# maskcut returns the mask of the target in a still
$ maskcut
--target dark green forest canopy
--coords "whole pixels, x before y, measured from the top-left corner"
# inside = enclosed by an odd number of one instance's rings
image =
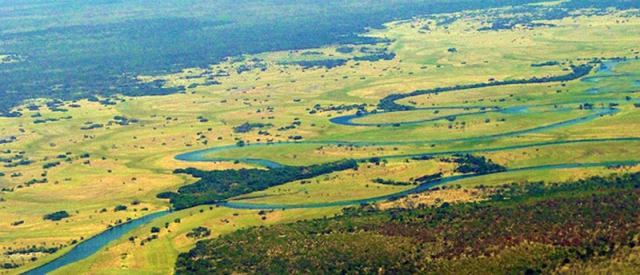
[[[568,183],[546,185],[542,183],[503,185],[486,201],[473,203],[443,204],[439,206],[420,206],[414,209],[394,209],[379,211],[368,205],[343,209],[344,214],[334,217],[274,226],[245,229],[210,240],[198,242],[194,249],[179,256],[176,265],[176,274],[240,273],[263,274],[369,274],[384,270],[385,274],[463,274],[472,269],[478,274],[547,274],[566,264],[613,257],[623,248],[634,248],[640,231],[640,173],[591,178]]]
[[[161,83],[141,84],[134,77],[139,74],[160,74],[191,67],[203,67],[219,61],[224,57],[278,50],[305,49],[331,44],[351,44],[376,43],[376,39],[359,36],[368,27],[381,27],[382,23],[415,16],[540,2],[544,0],[447,1],[437,0],[402,0],[361,2],[342,0],[318,1],[305,0],[235,1],[146,1],[83,1],[73,0],[59,1],[29,0],[3,3],[3,19],[0,23],[0,53],[15,54],[25,58],[23,62],[0,64],[0,96],[4,99],[0,104],[0,112],[6,115],[9,110],[24,100],[39,97],[63,99],[78,99],[98,95],[106,96],[120,94],[132,96],[170,94],[181,90],[163,88]],[[566,4],[568,8],[590,6],[603,7],[602,3],[594,1],[573,1]],[[638,5],[635,1],[606,1],[607,5],[623,7]],[[142,10],[131,14],[132,10]]]
[[[177,192],[166,192],[158,194],[158,198],[168,198],[175,209],[182,209],[203,204],[211,204],[223,201],[232,197],[266,189],[293,181],[312,178],[317,176],[350,169],[357,169],[359,164],[354,160],[344,160],[336,162],[300,167],[287,166],[268,170],[258,169],[250,169],[210,171],[204,171],[193,168],[181,169],[176,169],[173,173],[180,174],[188,174],[200,179],[196,182],[179,188]]]

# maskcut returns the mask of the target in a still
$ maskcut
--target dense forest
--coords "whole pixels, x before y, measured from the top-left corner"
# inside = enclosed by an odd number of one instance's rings
[[[381,211],[368,205],[343,209],[343,214],[334,217],[267,227],[251,228],[197,243],[194,249],[179,256],[176,265],[176,274],[230,274],[235,273],[274,274],[465,274],[472,270],[477,274],[534,274],[547,273],[573,263],[589,263],[604,259],[613,259],[620,251],[635,248],[640,233],[640,173],[591,178],[562,184],[533,183],[505,185],[499,188],[486,201],[432,206],[421,205],[412,209],[397,208]]]
[[[175,14],[170,2],[156,1],[141,4],[134,1],[104,1],[92,2],[74,1],[46,4],[36,1],[22,1],[5,4],[3,12],[7,19],[0,22],[0,52],[20,56],[20,62],[0,64],[0,95],[4,99],[0,104],[0,112],[5,115],[16,105],[27,99],[42,97],[65,99],[79,99],[97,95],[107,96],[118,94],[134,96],[143,95],[160,95],[178,92],[182,89],[165,89],[161,83],[140,83],[135,76],[142,74],[160,74],[192,67],[205,67],[231,56],[269,51],[303,49],[332,44],[372,44],[381,40],[358,35],[368,27],[381,28],[383,23],[414,16],[535,3],[545,0],[446,1],[432,0],[404,0],[360,3],[346,0],[314,1],[256,1],[251,5],[235,1],[196,1],[189,12]],[[574,0],[563,4],[562,9],[572,9],[593,6],[599,8],[615,5],[625,9],[639,5],[633,1],[584,1]],[[150,16],[140,18],[119,17],[117,13],[137,9],[145,10]],[[93,18],[82,13],[91,8],[106,11],[100,17],[90,21],[81,18]],[[372,60],[394,58],[390,55],[366,57]],[[296,13],[285,15],[277,11],[284,7]],[[255,4],[261,8],[253,10],[247,8]],[[34,15],[40,15],[39,20],[33,20]]]
[[[167,192],[158,194],[159,198],[169,199],[175,209],[182,209],[198,205],[216,203],[232,197],[257,191],[264,190],[271,187],[298,180],[313,178],[317,176],[350,169],[357,169],[359,164],[354,160],[345,160],[341,161],[323,164],[300,167],[287,166],[268,170],[256,169],[250,169],[211,171],[204,171],[193,168],[181,169],[174,170],[175,174],[188,174],[200,179],[196,182],[179,188],[177,193],[173,192]]]

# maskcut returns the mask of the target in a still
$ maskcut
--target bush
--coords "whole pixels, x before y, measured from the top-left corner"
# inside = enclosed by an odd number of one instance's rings
[[[353,47],[345,46],[341,46],[336,48],[336,52],[347,54],[353,52],[354,50],[354,48]]]
[[[211,230],[205,227],[196,227],[198,228],[193,228],[191,232],[187,233],[186,237],[197,239],[207,237],[211,235]]]
[[[19,265],[11,263],[4,263],[3,266],[4,269],[13,269],[19,267]]]
[[[67,218],[71,216],[65,211],[59,211],[57,212],[51,213],[44,216],[43,219],[46,220],[58,221],[64,218]]]

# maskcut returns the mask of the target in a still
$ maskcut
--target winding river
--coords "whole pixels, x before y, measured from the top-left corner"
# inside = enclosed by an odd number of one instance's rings
[[[118,239],[128,232],[138,227],[148,223],[157,218],[167,215],[170,211],[164,211],[162,212],[154,213],[132,221],[116,226],[82,242],[65,254],[58,258],[33,270],[23,273],[29,275],[46,274],[66,265],[82,260],[94,254],[112,241]]]
[[[298,144],[343,145],[364,146],[369,145],[413,145],[467,141],[479,141],[495,139],[505,137],[511,137],[570,126],[591,121],[603,116],[614,115],[620,111],[615,108],[603,107],[586,110],[589,114],[581,117],[521,130],[484,136],[432,141],[382,142],[375,143],[371,142],[326,141],[287,142],[268,144],[251,144],[246,147],[294,145]],[[24,274],[46,274],[68,264],[82,260],[94,254],[111,242],[120,238],[128,232],[157,218],[167,215],[167,211],[152,214],[112,228],[84,241],[60,257]],[[364,199],[323,203],[291,205],[263,204],[250,204],[239,201],[230,201],[219,204],[226,207],[240,209],[259,209],[264,210],[279,209],[314,208],[337,206],[344,206],[375,202],[421,192],[436,186],[483,175],[459,175],[428,182],[411,189],[383,196]],[[384,113],[371,113],[360,115],[350,115],[333,118],[331,122],[339,125],[364,127],[415,124],[446,119],[452,116],[468,116],[496,112],[508,114],[519,113],[529,113],[531,108],[550,105],[548,104],[500,108],[493,106],[460,106],[419,108],[414,110],[480,110],[476,111],[421,120],[392,123],[359,123],[353,121],[363,117],[379,115]],[[605,142],[640,142],[640,137],[619,138],[563,140],[490,148],[415,154],[391,155],[382,158],[401,158],[425,156],[433,156],[470,153],[481,153],[566,144],[581,144]],[[268,160],[247,158],[241,159],[217,158],[210,158],[206,156],[212,153],[240,148],[234,145],[230,145],[200,150],[178,155],[175,159],[187,162],[197,162],[238,161],[254,164],[270,168],[282,167],[282,164]],[[604,167],[620,165],[633,165],[640,164],[640,160],[627,162],[577,163],[570,163],[525,167],[510,169],[503,173],[535,170]],[[580,79],[585,82],[598,82],[604,78],[622,77],[627,75],[612,75],[614,62],[608,62],[596,71],[596,75]],[[560,112],[570,110],[565,108],[554,111]]]

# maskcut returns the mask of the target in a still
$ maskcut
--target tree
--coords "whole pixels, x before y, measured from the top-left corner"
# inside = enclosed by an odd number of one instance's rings
[[[46,220],[58,221],[64,218],[67,218],[71,216],[65,211],[59,211],[57,212],[51,213],[44,216],[43,219]]]

